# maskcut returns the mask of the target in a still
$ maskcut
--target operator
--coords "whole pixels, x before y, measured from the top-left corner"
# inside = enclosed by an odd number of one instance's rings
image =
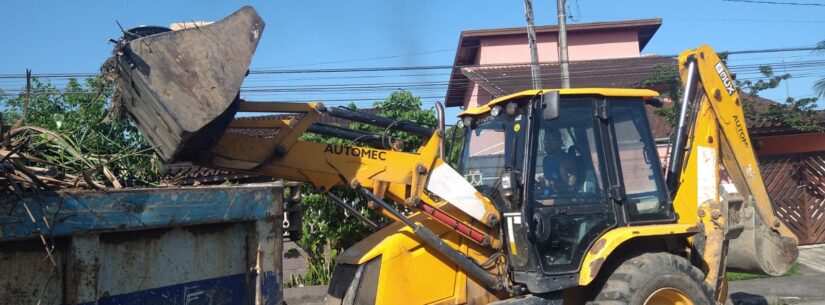
[[[543,176],[539,177],[538,181],[543,189],[542,197],[546,197],[552,195],[571,191],[576,181],[576,166],[575,162],[562,148],[562,141],[560,132],[556,129],[545,129],[543,144],[545,154],[543,158]]]

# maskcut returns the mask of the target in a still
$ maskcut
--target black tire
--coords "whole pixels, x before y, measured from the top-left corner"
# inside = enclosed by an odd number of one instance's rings
[[[704,277],[703,273],[684,258],[668,253],[645,253],[628,259],[620,264],[608,278],[595,297],[588,305],[643,305],[653,293],[667,288],[676,289],[692,301],[696,305],[711,305],[716,304],[713,298],[713,289],[703,282]]]

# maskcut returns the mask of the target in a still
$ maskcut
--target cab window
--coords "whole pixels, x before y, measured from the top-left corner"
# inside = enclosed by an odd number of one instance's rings
[[[647,123],[645,108],[640,100],[617,100],[612,102],[613,119],[623,183],[625,188],[627,217],[630,222],[646,221],[667,220],[673,217],[670,206],[665,195],[661,167],[655,145]]]

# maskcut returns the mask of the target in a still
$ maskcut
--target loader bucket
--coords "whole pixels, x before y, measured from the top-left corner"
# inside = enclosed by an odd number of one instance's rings
[[[737,229],[729,231],[735,236],[730,236],[727,260],[727,266],[729,270],[778,276],[787,272],[795,261],[798,256],[797,241],[793,235],[788,236],[781,234],[766,223],[754,207],[753,197],[748,196],[748,199],[744,200],[740,197],[734,201],[729,201],[729,223],[736,224]]]
[[[252,7],[244,7],[221,21],[198,27],[149,35],[126,42],[116,56],[118,80],[117,85],[125,112],[133,119],[142,133],[155,148],[161,158],[166,161],[185,160],[215,145],[238,109],[240,88],[264,28],[264,22]]]

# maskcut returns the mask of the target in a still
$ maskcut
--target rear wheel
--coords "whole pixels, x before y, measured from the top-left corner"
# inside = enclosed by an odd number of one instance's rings
[[[714,305],[712,288],[704,283],[704,276],[702,272],[683,258],[669,253],[646,253],[631,258],[623,262],[607,279],[593,301],[586,303],[590,305],[662,305],[666,304],[691,305]]]

